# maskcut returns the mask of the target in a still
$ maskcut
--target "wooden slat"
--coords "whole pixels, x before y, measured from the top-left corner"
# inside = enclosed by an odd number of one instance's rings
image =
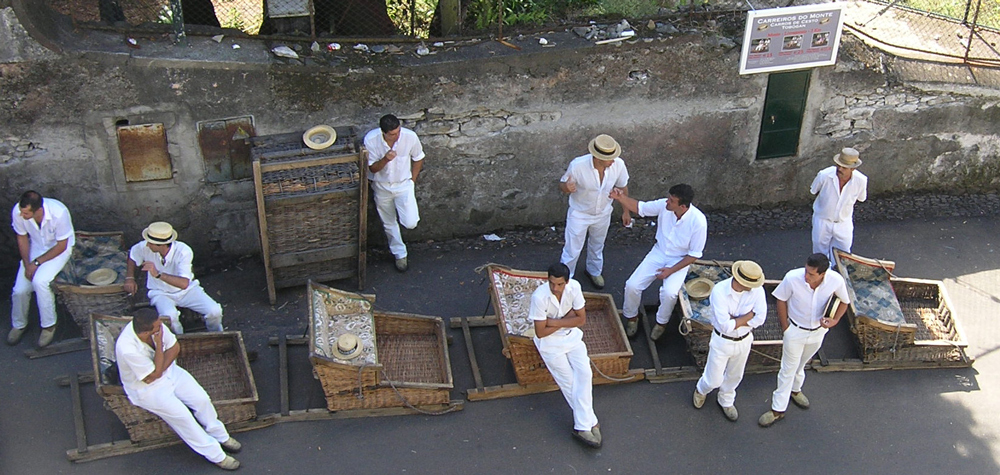
[[[461,322],[463,333],[465,340],[471,368],[472,368],[473,375],[477,390],[482,391],[484,387],[480,371],[476,357],[472,338],[467,318],[463,318]]]
[[[79,378],[68,375],[66,376],[70,383],[71,393],[71,399],[74,421],[74,426],[78,452],[85,453],[88,451],[88,447],[81,399]]]
[[[28,350],[24,351],[24,355],[31,359],[51,356],[90,349],[89,341],[81,338],[73,338],[75,339],[65,340],[51,344],[45,348]]]
[[[270,263],[270,247],[269,243],[265,204],[262,189],[262,176],[260,162],[256,159],[253,163],[253,173],[255,185],[255,194],[257,206],[260,235],[268,292],[269,301],[272,306],[276,303],[276,295],[273,272]]]
[[[640,301],[638,318],[639,318],[644,328],[646,340],[649,347],[655,370],[655,376],[663,376],[663,368],[658,355],[658,351],[656,347],[656,342],[650,338],[651,330],[651,323],[644,306]]]
[[[281,288],[293,287],[297,286],[304,285],[310,280],[319,282],[345,279],[354,276],[355,272],[354,270],[345,270],[347,271],[332,272],[306,277],[287,278],[275,281],[274,286]]]
[[[321,166],[333,164],[348,163],[357,161],[357,153],[348,153],[341,156],[299,160],[279,163],[268,164],[264,164],[260,166],[262,172],[269,172]],[[278,158],[276,157],[264,157],[267,158]],[[299,154],[288,155],[295,156]]]
[[[678,367],[661,368],[658,372],[655,370],[646,370],[646,380],[652,383],[662,383],[678,381],[693,381],[699,379],[701,375],[701,371],[697,367],[691,366],[682,366]]]
[[[272,206],[278,205],[285,206],[291,205],[306,204],[319,201],[338,199],[356,196],[359,187],[355,186],[350,188],[327,191],[321,191],[306,193],[298,193],[282,196],[269,195],[264,198],[265,203]]]
[[[331,412],[324,408],[319,408],[291,411],[289,415],[275,416],[277,423],[346,419],[421,414],[417,411],[406,407],[392,407],[385,408],[346,410]],[[430,412],[438,412],[449,409],[459,411],[464,409],[464,401],[458,400],[453,400],[446,404],[423,405],[413,406],[418,409]]]
[[[467,397],[470,402],[521,396],[555,391],[559,390],[558,386],[554,383],[533,384],[523,386],[516,383],[507,384],[466,390]],[[645,370],[639,369],[629,370],[629,374],[632,377],[627,381],[617,381],[611,380],[595,375],[593,382],[594,385],[616,384],[621,383],[639,381],[648,377]]]
[[[463,321],[467,321],[468,327],[482,327],[497,326],[497,317],[493,314],[488,316],[472,317],[453,317],[449,319],[449,328],[461,328],[463,325]]]
[[[278,254],[273,255],[271,261],[272,268],[280,268],[347,258],[351,258],[355,257],[357,250],[356,246],[349,244],[345,244],[319,249]]]
[[[76,378],[79,384],[88,384],[94,382],[94,374],[91,372],[79,372],[76,374]],[[71,384],[70,380],[72,376],[70,375],[60,375],[53,379],[60,387],[65,387]]]
[[[282,417],[289,415],[289,404],[288,371],[287,340],[285,335],[279,336],[279,370],[280,392],[280,405]]]
[[[358,265],[357,269],[358,281],[358,291],[364,290],[366,278],[367,238],[368,193],[369,187],[367,176],[368,169],[367,165],[368,157],[368,151],[362,147],[361,151],[358,155],[359,177],[360,186],[358,191],[359,197],[359,218],[358,241]]]

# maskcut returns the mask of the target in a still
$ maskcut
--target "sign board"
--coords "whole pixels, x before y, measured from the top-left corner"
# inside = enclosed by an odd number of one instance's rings
[[[843,16],[840,4],[820,4],[749,11],[740,62],[740,74],[762,73],[832,65],[836,63],[843,23]]]

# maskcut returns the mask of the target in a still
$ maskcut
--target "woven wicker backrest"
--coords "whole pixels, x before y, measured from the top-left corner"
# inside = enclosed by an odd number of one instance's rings
[[[492,294],[496,299],[496,304],[499,309],[498,317],[504,324],[508,334],[523,336],[526,331],[534,329],[534,325],[529,316],[530,303],[532,294],[539,286],[547,284],[547,274],[543,272],[518,271],[500,266],[488,266],[489,277],[494,290]]]
[[[109,268],[114,270],[119,274],[115,284],[120,284],[124,283],[127,256],[123,249],[123,232],[97,232],[77,231],[76,236],[76,241],[68,263],[56,278],[56,282],[72,285],[88,285],[86,277],[90,272],[102,268]]]
[[[857,315],[871,318],[890,325],[907,324],[906,320],[897,297],[890,282],[890,274],[894,267],[894,263],[887,261],[880,261],[850,254],[837,250],[835,252],[838,265],[838,269],[845,278],[852,301],[852,307]]]
[[[309,286],[310,308],[310,343],[312,356],[347,365],[356,366],[365,365],[369,366],[378,364],[378,358],[375,327],[371,303],[359,294],[342,291],[311,282]],[[338,337],[345,333],[352,333],[360,339],[363,349],[360,355],[354,359],[346,360],[337,358],[333,351]]]

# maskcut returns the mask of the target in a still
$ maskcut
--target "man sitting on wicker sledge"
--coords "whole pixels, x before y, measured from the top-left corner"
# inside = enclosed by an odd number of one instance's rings
[[[238,452],[242,445],[230,436],[219,418],[208,394],[190,373],[174,363],[181,350],[175,336],[164,326],[154,310],[142,309],[123,329],[116,342],[116,359],[123,387],[131,403],[161,417],[188,446],[211,462],[226,470],[236,470],[241,464],[223,451]]]
[[[570,270],[565,264],[557,263],[548,268],[548,283],[538,287],[531,296],[529,315],[534,322],[534,343],[545,364],[573,412],[574,422],[574,436],[590,447],[600,448],[602,440],[597,418],[593,410],[592,379],[590,360],[580,327],[586,323],[585,301],[579,282],[569,278]]]

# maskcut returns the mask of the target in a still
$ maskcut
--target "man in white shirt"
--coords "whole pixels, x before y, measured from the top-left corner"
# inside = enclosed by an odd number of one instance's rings
[[[137,289],[134,273],[137,267],[147,273],[146,285],[148,289],[147,296],[160,315],[169,317],[172,331],[176,334],[182,334],[184,330],[180,320],[180,312],[177,307],[188,308],[202,315],[208,331],[223,331],[222,320],[223,308],[207,294],[194,277],[192,269],[193,252],[189,246],[182,242],[176,240],[177,234],[170,224],[165,222],[153,222],[142,233],[144,240],[132,246],[129,253],[124,290],[133,295]]]
[[[693,395],[693,405],[700,409],[703,405],[709,392],[718,388],[717,401],[727,419],[735,422],[738,418],[738,412],[734,405],[736,390],[742,379],[753,341],[753,330],[764,323],[767,311],[766,297],[763,287],[764,275],[760,266],[752,261],[736,261],[732,267],[732,277],[722,281],[715,285],[709,297],[713,330],[706,365]]]
[[[132,321],[124,327],[116,342],[116,361],[123,387],[131,403],[161,417],[190,448],[221,468],[231,470],[239,469],[239,462],[234,458],[225,454],[223,450],[235,453],[241,449],[241,444],[230,436],[218,416],[209,396],[199,383],[185,370],[177,365],[175,361],[180,352],[180,345],[174,335],[163,325],[155,311],[147,308],[138,311]]]
[[[596,288],[604,288],[603,267],[603,250],[610,223],[613,201],[609,196],[612,189],[617,188],[627,195],[628,173],[624,161],[620,158],[621,146],[610,136],[602,133],[591,141],[588,148],[590,153],[576,158],[571,162],[565,174],[561,177],[559,187],[562,192],[569,194],[569,209],[567,215],[564,246],[560,261],[569,267],[572,279],[585,241],[587,246],[586,272]],[[631,222],[631,213],[625,209],[622,216],[623,225],[628,226]]]
[[[705,215],[691,203],[694,196],[694,189],[686,184],[679,184],[669,188],[669,197],[647,202],[641,202],[629,197],[621,189],[613,189],[610,194],[611,198],[620,202],[626,212],[636,213],[641,216],[657,216],[656,242],[625,284],[623,313],[626,320],[626,333],[630,337],[635,335],[638,327],[638,312],[642,293],[656,278],[663,281],[659,294],[660,305],[656,314],[656,324],[649,337],[656,340],[663,334],[677,300],[680,289],[684,282],[689,265],[702,256],[707,238],[707,221]]]
[[[56,316],[55,298],[50,286],[55,277],[69,261],[75,241],[75,235],[70,213],[64,204],[54,198],[44,198],[36,191],[26,191],[12,210],[12,226],[15,232],[20,258],[20,264],[12,292],[11,329],[7,338],[7,345],[18,345],[27,327],[31,292],[35,292],[39,310],[41,330],[38,341],[38,347],[45,347],[51,343],[55,334]]]
[[[560,263],[551,266],[548,270],[548,283],[538,287],[531,296],[529,316],[534,322],[534,342],[545,364],[573,412],[574,422],[574,436],[590,447],[598,448],[603,444],[597,418],[593,410],[592,383],[592,370],[581,327],[586,323],[585,302],[579,282],[570,279],[568,267]]]
[[[364,144],[369,154],[368,159],[369,174],[377,210],[384,227],[397,270],[404,272],[408,268],[407,249],[402,239],[399,224],[409,229],[415,228],[419,220],[419,213],[414,191],[415,183],[422,168],[425,155],[418,137],[411,129],[403,128],[397,116],[389,114],[382,117],[379,122],[379,128],[369,131],[364,138]]]
[[[853,213],[855,202],[867,200],[867,176],[856,170],[862,163],[857,150],[852,148],[845,148],[834,157],[835,166],[825,168],[818,173],[810,187],[810,193],[816,196],[813,207],[812,230],[812,244],[814,253],[822,253],[832,261],[834,247],[850,253],[853,241]]]
[[[845,313],[850,300],[843,277],[835,272],[827,272],[830,262],[824,254],[815,253],[808,257],[805,267],[789,271],[773,293],[777,301],[777,313],[783,332],[782,361],[777,380],[777,388],[772,395],[772,408],[758,419],[759,426],[766,427],[783,418],[790,398],[795,404],[804,409],[810,406],[809,400],[802,391],[805,376],[804,367],[818,351],[829,328],[835,327]],[[834,307],[827,304],[835,296],[840,303]],[[826,314],[828,307],[831,314]]]

